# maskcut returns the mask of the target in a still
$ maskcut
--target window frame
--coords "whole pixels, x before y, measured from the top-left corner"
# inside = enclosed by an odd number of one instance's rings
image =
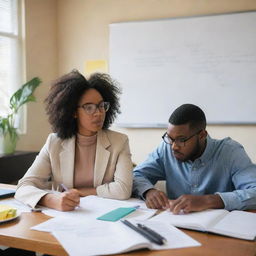
[[[24,35],[24,0],[9,0],[12,1],[12,12],[16,12],[15,14],[11,13],[12,21],[15,17],[15,19],[12,25],[14,26],[13,31],[11,32],[0,31],[0,37],[8,38],[15,40],[12,45],[14,45],[12,49],[15,53],[10,57],[14,59],[11,61],[10,70],[9,76],[11,77],[10,82],[8,86],[11,92],[8,95],[9,99],[11,95],[21,87],[25,80],[25,52],[24,48],[25,44]],[[17,116],[17,126],[19,134],[23,134],[27,131],[26,122],[27,111],[26,106],[22,106]],[[0,99],[1,101],[1,94]],[[7,116],[7,111],[6,114]]]

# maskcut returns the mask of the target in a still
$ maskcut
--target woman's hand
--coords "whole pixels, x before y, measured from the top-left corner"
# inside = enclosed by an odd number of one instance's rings
[[[50,193],[45,195],[46,196],[42,197],[38,204],[61,211],[71,211],[73,210],[79,205],[80,201],[80,192],[76,189],[70,189],[70,190],[63,192],[59,194]]]
[[[83,197],[91,195],[97,195],[96,188],[90,187],[86,187],[88,188],[79,188],[77,189],[81,197]]]

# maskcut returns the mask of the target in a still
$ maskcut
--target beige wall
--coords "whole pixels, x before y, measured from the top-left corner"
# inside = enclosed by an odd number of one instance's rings
[[[26,81],[36,76],[42,79],[42,84],[37,89],[35,93],[36,99],[37,97],[36,103],[29,103],[26,108],[27,112],[27,129],[26,134],[21,135],[17,145],[17,150],[39,150],[43,145],[50,130],[44,110],[44,103],[43,103],[48,91],[50,82],[58,76],[58,66],[57,27],[57,19],[56,15],[57,11],[57,1],[53,0],[24,0],[25,5],[24,6],[25,18],[24,22],[25,36],[24,44],[25,48],[25,65]]]
[[[196,15],[213,14],[239,11],[256,10],[256,0],[196,0],[55,0],[26,0],[26,6],[27,14],[26,18],[27,24],[27,66],[28,76],[40,75],[44,81],[43,85],[37,93],[40,101],[37,104],[31,103],[28,108],[29,113],[28,118],[29,125],[28,134],[22,137],[18,145],[20,149],[31,149],[36,150],[40,149],[49,130],[43,110],[42,101],[47,92],[49,82],[56,74],[61,75],[75,68],[84,73],[84,66],[86,61],[96,59],[103,59],[108,60],[109,55],[108,50],[108,25],[111,23],[125,21],[154,19]],[[158,145],[164,132],[164,129],[120,129],[113,127],[115,129],[124,132],[129,135],[130,140],[130,144],[134,162],[138,163],[142,161],[152,149]],[[252,160],[256,163],[256,125],[250,126],[209,126],[208,131],[212,137],[219,138],[229,136],[243,144]]]

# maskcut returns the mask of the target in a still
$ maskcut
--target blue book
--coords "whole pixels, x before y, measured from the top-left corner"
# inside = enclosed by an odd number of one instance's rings
[[[0,199],[11,197],[13,197],[15,193],[15,190],[11,189],[0,189]]]
[[[137,209],[138,208],[132,207],[120,207],[101,216],[97,218],[99,220],[110,221],[114,222],[124,217]]]

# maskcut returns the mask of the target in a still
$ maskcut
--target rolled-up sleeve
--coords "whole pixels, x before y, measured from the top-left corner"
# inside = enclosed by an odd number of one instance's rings
[[[250,159],[241,145],[239,145],[230,153],[231,175],[232,181],[234,185],[235,190],[231,192],[216,192],[222,199],[227,210],[232,210],[236,209],[240,210],[249,209],[256,209],[256,165],[252,163]]]
[[[164,166],[162,156],[163,147],[162,143],[159,147],[148,156],[147,160],[141,164],[136,167],[133,172],[133,195],[140,198],[144,199],[143,194],[148,190],[152,188],[153,188],[157,181],[166,179],[164,170]]]

